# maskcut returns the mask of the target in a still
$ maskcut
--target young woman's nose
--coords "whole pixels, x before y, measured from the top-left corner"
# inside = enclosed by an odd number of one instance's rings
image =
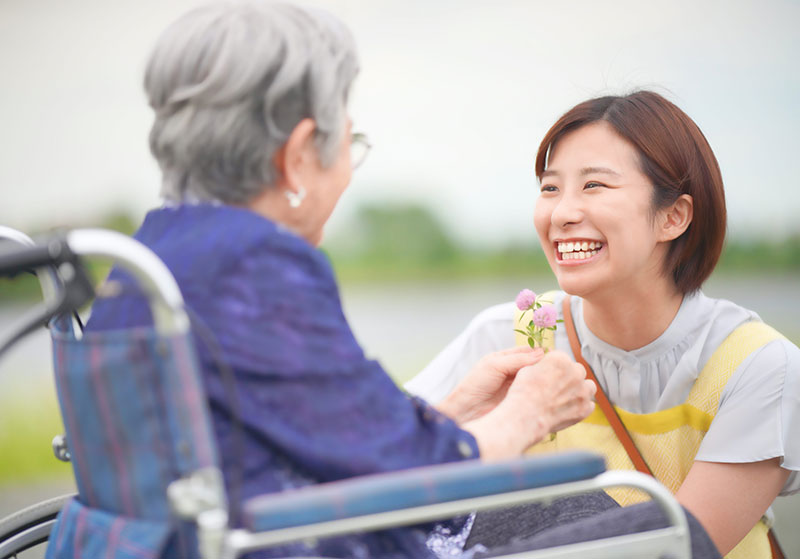
[[[559,198],[553,210],[551,217],[552,224],[562,228],[582,221],[584,213],[582,203],[579,196],[567,192]]]

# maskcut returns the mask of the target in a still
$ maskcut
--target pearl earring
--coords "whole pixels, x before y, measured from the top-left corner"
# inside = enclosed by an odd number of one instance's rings
[[[289,202],[289,206],[294,209],[298,208],[300,206],[306,195],[306,191],[301,185],[296,192],[288,189],[284,191],[284,193]]]

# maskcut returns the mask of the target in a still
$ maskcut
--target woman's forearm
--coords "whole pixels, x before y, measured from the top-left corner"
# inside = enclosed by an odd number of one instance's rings
[[[510,406],[500,406],[490,413],[461,425],[462,429],[471,433],[477,442],[482,459],[490,461],[508,459],[519,456],[528,448],[543,438],[549,431],[542,418],[533,422],[527,421]]]

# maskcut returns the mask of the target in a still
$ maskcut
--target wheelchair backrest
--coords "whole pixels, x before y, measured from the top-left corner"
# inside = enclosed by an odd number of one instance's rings
[[[171,515],[166,498],[168,484],[203,468],[217,465],[217,459],[203,390],[199,380],[191,339],[185,335],[164,336],[147,327],[128,331],[90,332],[78,339],[71,330],[71,322],[63,319],[56,321],[52,328],[54,365],[58,395],[79,494],[86,505],[130,517],[164,521]]]
[[[174,481],[193,477],[196,473],[216,469],[219,461],[205,396],[182,299],[172,276],[158,259],[137,242],[121,236],[97,244],[103,248],[97,252],[92,247],[94,236],[73,238],[85,255],[111,256],[137,279],[145,296],[141,303],[150,305],[155,326],[119,330],[78,332],[69,314],[58,317],[51,322],[56,389],[66,432],[66,438],[78,490],[78,500],[67,512],[76,510],[75,519],[62,519],[67,524],[81,525],[81,516],[97,519],[108,518],[135,531],[132,521],[141,521],[164,527],[168,549],[182,557],[197,556],[194,525],[183,522],[168,494]],[[108,246],[117,242],[122,244],[109,252]],[[119,259],[114,258],[116,252],[124,253]],[[102,237],[111,232],[95,232]],[[141,250],[141,260],[133,255]]]

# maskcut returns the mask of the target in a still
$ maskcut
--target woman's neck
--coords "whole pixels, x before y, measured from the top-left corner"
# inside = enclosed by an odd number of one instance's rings
[[[662,277],[659,281],[648,285],[628,286],[623,289],[617,289],[612,293],[594,294],[584,298],[583,305],[584,322],[593,334],[605,342],[626,351],[631,351],[642,347],[652,342],[664,333],[676,316],[683,300],[683,295],[677,291],[672,281]]]

